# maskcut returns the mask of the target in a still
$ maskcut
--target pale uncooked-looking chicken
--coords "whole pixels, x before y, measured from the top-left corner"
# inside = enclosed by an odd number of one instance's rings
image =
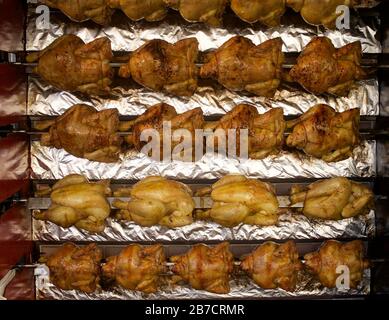
[[[143,247],[136,244],[128,246],[121,251],[119,255],[108,257],[106,263],[103,264],[102,269],[102,279],[109,282],[113,282],[127,289],[151,293],[156,292],[161,282],[161,274],[166,273],[166,261],[163,247],[158,244],[147,247]]]
[[[304,256],[305,264],[310,272],[317,276],[322,285],[326,287],[332,288],[336,287],[337,278],[341,275],[337,269],[338,267],[343,266],[348,267],[349,271],[350,288],[356,288],[362,279],[364,270],[369,267],[369,261],[364,258],[364,247],[363,242],[359,240],[343,243],[334,240],[330,240],[325,242],[317,252],[308,253]]]
[[[132,54],[128,63],[120,67],[119,72],[119,76],[126,78],[132,77],[133,80],[145,87],[155,91],[164,91],[168,93],[180,96],[189,96],[193,95],[197,88],[197,79],[198,71],[195,63],[198,53],[198,41],[194,38],[188,38],[179,41],[174,44],[171,44],[163,40],[158,39],[152,40],[147,42]]]
[[[71,107],[64,114],[57,118],[50,127],[49,132],[42,135],[41,140],[41,144],[45,146],[51,146],[60,149],[62,148],[74,156],[100,162],[114,162],[118,161],[121,149],[122,139],[117,133],[119,125],[119,115],[117,109],[108,109],[99,112],[91,106],[79,104]]]
[[[222,16],[225,10],[228,0],[211,0],[213,1],[205,0],[163,0],[168,6],[178,10],[184,19],[190,22],[204,22],[212,26],[220,26],[222,22]]]
[[[219,49],[208,54],[205,62],[200,69],[200,76],[203,78],[211,78],[216,80],[222,85],[228,89],[234,91],[246,91],[260,96],[273,97],[280,84],[282,72],[282,65],[284,60],[284,56],[282,50],[282,40],[277,38],[266,41],[257,46],[249,39],[241,36],[235,36],[222,45]]]
[[[100,262],[102,259],[102,252],[94,243],[83,247],[79,247],[72,243],[67,243],[47,257],[43,257],[40,261],[45,262],[49,269],[50,273],[50,281],[56,286],[64,290],[77,290],[89,293],[93,292],[100,288],[100,283],[99,285],[101,271],[100,266]]]
[[[323,160],[327,162],[341,161],[351,156],[354,148],[360,142],[359,134],[360,110],[356,108],[339,113],[327,105],[320,104],[311,108],[304,114],[298,118],[287,122],[288,128],[293,128],[292,133],[287,137],[286,142],[287,146],[302,150],[307,154]]]
[[[132,20],[137,21],[143,19],[147,21],[159,21],[165,18],[167,13],[167,9],[165,5],[163,0],[105,0],[111,8],[120,9]]]
[[[51,198],[51,204],[48,210],[42,212],[38,211],[33,214],[34,218],[40,220],[50,221],[64,228],[68,228],[74,225],[78,228],[86,230],[93,233],[97,233],[102,232],[105,228],[105,221],[110,213],[110,205],[106,197],[110,194],[109,181],[104,180],[96,183],[89,182],[84,176],[76,174],[71,174],[60,180],[52,187]]]
[[[230,287],[229,283],[231,274],[233,270],[234,264],[233,265],[234,258],[229,249],[229,244],[226,241],[212,248],[202,244],[196,244],[184,255],[170,257],[170,261],[175,263],[172,270],[177,276],[177,281],[183,281],[191,285],[194,289],[207,291],[220,294],[227,293],[230,291]]]
[[[142,226],[162,225],[171,228],[184,226],[193,223],[193,218],[192,214],[195,204],[192,198],[192,191],[189,187],[182,183],[157,176],[150,176],[137,183],[130,189],[123,188],[114,193],[116,197],[126,193],[131,195],[131,200],[127,202],[117,199],[113,202],[113,206],[121,210],[116,214],[119,219],[130,220]]]
[[[217,122],[208,125],[205,127],[213,129],[214,133],[213,142],[216,150],[223,151],[227,154],[235,154],[241,157],[243,153],[251,158],[256,159],[263,159],[270,155],[279,153],[284,141],[284,132],[286,125],[283,115],[283,108],[274,108],[263,114],[258,114],[257,108],[253,106],[244,104],[240,104],[235,107]],[[236,130],[236,134],[233,134],[234,144],[235,150],[229,150],[229,130]]]
[[[90,19],[97,23],[102,25],[106,25],[110,23],[113,10],[108,7],[107,0],[69,0],[65,1],[61,0],[41,0],[41,2],[49,6],[60,10],[71,19],[78,22],[82,22]]]
[[[254,23],[258,21],[263,24],[270,27],[279,26],[281,18],[284,14],[286,10],[286,0],[231,0],[231,8],[239,18],[245,21],[250,23]]]
[[[270,289],[281,288],[288,291],[295,291],[297,281],[298,273],[302,268],[302,264],[300,260],[296,245],[293,241],[289,241],[282,244],[278,244],[274,242],[266,242],[258,247],[250,254],[243,259],[240,266],[254,281],[259,286],[266,289]]]
[[[204,125],[204,118],[201,108],[197,108],[188,111],[182,114],[177,114],[175,108],[167,104],[161,103],[151,107],[142,115],[135,120],[130,126],[132,133],[125,139],[129,144],[134,146],[136,150],[141,151],[143,147],[149,143],[149,141],[142,141],[142,132],[144,136],[149,128],[157,131],[159,136],[159,155],[154,156],[151,152],[155,150],[151,150],[147,153],[152,157],[158,159],[164,159],[166,155],[181,156],[182,159],[192,160],[196,146],[196,142],[194,138],[196,129],[202,129]],[[165,141],[163,131],[164,123],[170,126],[171,133],[173,137],[169,136],[170,142]],[[184,155],[178,145],[184,142],[184,138],[188,144],[184,143],[185,148]],[[183,128],[187,131],[182,135],[178,135]]]
[[[111,44],[109,39],[105,37],[99,38],[87,44],[81,39],[74,35],[63,35],[42,51],[29,54],[26,58],[27,62],[39,62],[34,72],[38,74],[48,83],[58,89],[73,92],[79,92],[91,95],[106,95],[110,93],[110,87],[113,76],[113,71],[110,65],[113,55],[111,49]]]
[[[249,179],[240,175],[227,175],[211,186],[210,194],[213,201],[212,208],[206,211],[198,211],[195,216],[199,219],[208,219],[227,227],[234,227],[241,223],[255,225],[273,225],[277,223],[278,219],[278,214],[279,204],[274,190],[272,186],[268,184],[255,179]],[[209,191],[205,188],[204,191],[200,190],[200,194]]]
[[[325,37],[315,37],[307,45],[297,59],[297,63],[292,68],[289,73],[291,80],[298,83],[310,92],[317,95],[327,93],[339,96],[344,96],[348,95],[349,91],[354,87],[357,80],[361,80],[367,77],[367,73],[360,67],[362,55],[361,42],[357,41],[346,45],[340,48],[336,49],[329,38]]]
[[[291,204],[295,204],[300,202],[304,202],[303,214],[309,217],[315,217],[323,219],[328,219],[335,220],[353,217],[359,215],[368,213],[373,203],[374,195],[368,186],[349,180],[343,177],[337,177],[312,183],[306,187],[297,186],[293,186],[290,193]]]

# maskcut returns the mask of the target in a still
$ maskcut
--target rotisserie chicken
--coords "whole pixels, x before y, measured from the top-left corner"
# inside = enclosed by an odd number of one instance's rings
[[[309,42],[297,59],[297,63],[292,68],[289,73],[291,80],[297,82],[307,90],[312,93],[317,95],[327,93],[339,96],[346,96],[355,85],[355,81],[366,78],[367,74],[360,66],[362,56],[361,43],[358,41],[348,44],[338,49],[335,48],[330,39],[323,37],[316,37]]]
[[[213,201],[212,208],[206,211],[196,213],[197,219],[208,219],[227,227],[234,227],[241,223],[255,225],[272,225],[277,223],[278,219],[278,214],[279,204],[274,190],[272,186],[268,184],[255,179],[249,179],[243,176],[237,175],[227,175],[213,185],[210,193]]]
[[[107,262],[102,266],[102,276],[104,280],[110,282],[112,281],[121,286],[127,289],[141,291],[147,293],[152,293],[157,291],[161,281],[160,276],[166,272],[166,261],[163,247],[159,244],[147,247],[143,247],[136,244],[128,246],[122,250],[118,256],[114,256],[107,258]]]
[[[74,35],[64,35],[56,40],[41,52],[32,53],[26,57],[27,62],[39,62],[34,71],[50,84],[58,89],[73,92],[79,92],[91,95],[105,95],[110,93],[110,86],[112,81],[113,73],[110,63],[113,56],[109,38],[99,38],[87,44],[86,44],[78,37]]]
[[[106,0],[111,8],[120,9],[132,20],[137,21],[143,19],[150,21],[159,21],[165,18],[167,13],[167,9],[165,5],[163,0]]]
[[[260,96],[273,97],[280,83],[282,72],[282,65],[284,60],[284,56],[282,52],[282,40],[279,38],[269,40],[257,46],[253,44],[250,39],[240,36],[235,36],[222,45],[219,49],[208,54],[206,59],[206,63],[201,66],[200,73],[201,78],[211,78],[216,80],[222,85],[228,89],[234,91],[246,91]]]
[[[343,270],[337,270],[338,267],[345,266],[349,269],[349,282],[350,288],[356,288],[362,279],[364,270],[369,267],[369,261],[364,258],[364,247],[362,241],[359,240],[343,243],[333,240],[325,242],[317,252],[308,253],[304,256],[305,264],[312,273],[316,275],[323,286],[331,288],[336,287],[338,277],[342,275]]]
[[[193,223],[193,218],[192,213],[195,206],[192,196],[192,192],[190,188],[184,184],[177,181],[169,180],[162,177],[154,176],[150,176],[135,184],[131,190],[125,189],[118,190],[114,195],[119,197],[121,192],[130,193],[132,199],[128,202],[120,200],[115,200],[112,206],[121,209],[116,216],[120,219],[130,220],[142,226],[162,225],[171,228],[179,227]]]
[[[81,248],[72,243],[66,243],[51,255],[42,259],[46,264],[50,271],[50,281],[56,286],[64,290],[79,290],[84,292],[91,293],[100,287],[99,283],[101,271],[100,268],[100,262],[102,259],[102,251],[94,244],[90,244]]]
[[[178,276],[177,280],[182,280],[191,285],[194,289],[201,290],[205,290],[210,292],[222,294],[230,292],[230,284],[229,286],[230,275],[233,270],[233,256],[229,249],[229,244],[225,242],[212,248],[202,244],[196,244],[184,255],[171,257],[170,259],[174,264],[172,271]]]
[[[294,291],[296,287],[298,272],[302,269],[302,265],[299,259],[299,255],[295,244],[292,240],[282,244],[278,244],[273,242],[267,242],[259,246],[249,255],[244,258],[240,266],[254,281],[259,286],[266,289],[274,289],[279,287],[288,291]]]
[[[66,15],[73,20],[78,22],[82,22],[90,19],[97,23],[102,25],[106,25],[110,23],[113,10],[108,7],[107,0],[69,0],[65,1],[61,0],[40,0],[45,4],[53,8],[59,9]]]
[[[235,107],[217,122],[207,127],[214,129],[214,137],[213,142],[216,150],[223,151],[227,154],[235,154],[241,157],[243,153],[251,158],[256,159],[263,159],[270,155],[279,153],[284,141],[284,132],[286,125],[284,120],[282,108],[275,108],[263,114],[259,114],[256,108],[250,105],[240,104]],[[229,130],[236,130],[236,134],[233,135],[235,141],[233,144],[236,150],[229,150]]]
[[[279,26],[281,17],[285,14],[286,9],[285,0],[231,0],[231,7],[237,16],[243,20],[250,23],[254,23],[258,21],[263,24],[270,27]]]
[[[132,77],[134,81],[145,87],[155,91],[165,91],[168,93],[180,96],[191,96],[197,90],[197,77],[198,71],[195,63],[198,53],[198,41],[194,38],[188,38],[171,44],[163,40],[158,39],[149,41],[132,54],[128,63],[120,68],[119,75],[124,78]]]
[[[303,214],[309,217],[315,217],[323,219],[328,219],[335,220],[353,217],[362,214],[368,213],[373,203],[374,196],[371,190],[366,186],[343,177],[338,177],[315,182],[306,187],[294,186],[292,187],[290,196],[291,204],[295,204],[300,202],[304,202]]]
[[[339,113],[327,105],[320,104],[313,107],[307,112],[298,118],[287,122],[288,128],[293,128],[292,133],[287,137],[286,142],[287,146],[302,150],[307,154],[323,160],[327,162],[340,161],[345,159],[351,156],[354,148],[359,142],[359,129],[360,113],[359,109],[352,109]]]
[[[117,133],[119,125],[119,115],[117,109],[109,109],[98,112],[91,106],[79,104],[73,106],[62,115],[58,117],[50,128],[48,133],[43,134],[41,138],[41,144],[45,146],[51,146],[60,149],[62,148],[74,156],[100,162],[114,162],[118,161],[121,149],[122,139]]]
[[[110,205],[107,200],[106,196],[110,194],[109,181],[104,180],[96,183],[91,183],[82,175],[72,174],[58,181],[52,188],[51,197],[51,204],[48,210],[41,212],[34,212],[34,218],[40,220],[48,220],[62,227],[67,228],[74,225],[78,228],[83,229],[95,233],[102,232],[105,227],[105,221],[110,213]]]
[[[213,1],[205,0],[163,0],[168,6],[178,10],[184,19],[190,22],[204,22],[212,26],[220,26],[222,22],[222,16],[225,10],[228,0],[211,0]]]
[[[179,157],[184,160],[191,161],[193,158],[196,145],[195,134],[195,129],[202,129],[204,125],[204,118],[201,108],[197,108],[188,111],[182,114],[177,114],[176,110],[172,106],[162,103],[151,107],[142,115],[133,122],[131,127],[132,134],[126,138],[127,142],[135,147],[136,150],[141,151],[143,147],[149,143],[149,141],[142,141],[142,133],[145,135],[148,129],[152,129],[157,130],[159,137],[159,155],[154,155],[148,151],[148,155],[157,160],[172,156],[174,158]],[[166,126],[169,125],[171,132],[169,139],[171,139],[169,144],[164,138],[163,131],[164,121]],[[187,131],[182,135],[179,134],[183,128]],[[185,151],[178,147],[182,142]],[[185,138],[188,143],[188,144],[183,143]],[[201,147],[204,145],[201,140]],[[151,138],[155,139],[152,135]]]

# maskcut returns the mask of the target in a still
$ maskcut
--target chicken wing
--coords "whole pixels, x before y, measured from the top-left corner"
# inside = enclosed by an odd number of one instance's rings
[[[151,176],[135,184],[130,191],[131,196],[131,200],[127,202],[120,200],[116,200],[112,203],[114,207],[121,209],[117,215],[118,218],[133,221],[138,224],[144,226],[162,225],[171,228],[179,227],[193,223],[192,213],[195,206],[192,196],[192,192],[190,188],[184,184],[176,181],[166,179],[162,177]],[[121,189],[116,195],[128,191]]]
[[[61,0],[41,0],[41,2],[49,6],[60,10],[71,19],[78,22],[82,22],[90,19],[97,23],[102,25],[106,25],[110,23],[113,12],[107,5],[107,0],[69,0],[65,1]]]
[[[163,0],[106,0],[111,8],[120,9],[132,20],[137,21],[143,19],[147,21],[159,21],[165,18],[167,13],[167,9],[165,5]]]
[[[220,26],[222,23],[222,16],[225,10],[228,0],[215,0],[211,1],[207,0],[163,0],[168,6],[178,10],[184,19],[190,22],[204,22],[212,26]]]
[[[130,245],[123,249],[118,256],[114,256],[107,258],[107,262],[102,266],[102,276],[105,281],[113,281],[117,284],[127,289],[141,291],[147,293],[152,293],[157,291],[161,280],[160,278],[161,274],[166,272],[166,261],[164,251],[162,246],[157,244],[148,247],[144,247],[135,244],[134,245]]]
[[[210,292],[222,294],[230,292],[230,284],[229,286],[230,275],[233,270],[233,256],[229,249],[229,244],[225,242],[211,248],[203,244],[194,245],[185,255],[171,257],[170,259],[174,264],[172,271],[178,275],[178,280],[182,280],[190,284],[194,289],[201,290],[205,290]]]
[[[91,95],[105,95],[110,93],[110,87],[113,76],[113,72],[110,63],[113,56],[109,38],[99,38],[87,44],[86,44],[78,37],[74,35],[64,35],[56,40],[44,50],[40,52],[32,53],[26,57],[27,62],[39,62],[34,72],[38,74],[51,85],[61,90],[65,90],[71,92],[79,92]]]
[[[292,187],[290,196],[291,204],[302,202],[304,203],[303,214],[309,217],[315,217],[325,219],[337,220],[356,216],[362,214],[368,213],[373,204],[374,196],[371,190],[366,186],[343,177],[338,177],[315,182],[306,187],[294,186]]]
[[[326,37],[316,37],[309,42],[297,59],[297,63],[294,65],[289,74],[292,80],[298,83],[310,92],[317,95],[327,93],[339,96],[346,96],[355,85],[355,81],[363,79],[367,77],[367,73],[360,66],[362,55],[361,43],[358,41],[348,44],[338,49],[335,48],[330,39]]]
[[[163,40],[158,39],[149,41],[132,54],[128,63],[120,68],[119,75],[124,78],[132,77],[139,84],[155,91],[165,91],[168,93],[180,96],[189,96],[193,95],[197,88],[197,77],[198,71],[195,63],[198,53],[198,41],[194,38],[188,38],[171,44]]]
[[[369,261],[364,258],[364,247],[362,241],[359,240],[343,243],[333,240],[331,240],[324,243],[320,249],[316,252],[309,253],[304,256],[305,264],[310,272],[316,275],[323,286],[331,288],[336,287],[337,279],[341,274],[337,269],[338,267],[343,266],[348,267],[349,274],[350,288],[356,288],[362,279],[363,277],[363,271],[369,267]]]
[[[78,228],[86,230],[93,233],[98,233],[103,231],[105,227],[105,221],[110,213],[110,205],[106,198],[110,191],[108,181],[103,181],[96,183],[91,183],[82,175],[73,174],[67,176],[59,181],[53,186],[51,194],[51,204],[48,210],[41,212],[40,211],[34,212],[34,218],[38,220],[48,220],[64,228],[68,228],[74,225]]]
[[[101,270],[100,269],[100,262],[102,259],[102,251],[94,244],[90,244],[81,248],[72,243],[66,243],[60,248],[48,257],[43,257],[50,271],[50,281],[56,286],[64,290],[78,290],[89,293],[93,292],[100,287],[99,283]]]
[[[109,109],[98,112],[91,106],[79,104],[73,106],[65,112],[62,116],[58,117],[50,128],[48,133],[43,134],[41,138],[41,144],[45,146],[52,146],[58,149],[62,148],[74,156],[100,162],[114,162],[118,161],[121,149],[122,139],[117,133],[119,125],[119,115],[117,109]]]
[[[263,24],[270,27],[279,26],[281,17],[285,14],[286,9],[286,5],[285,0],[231,0],[231,8],[235,13],[238,17],[245,21],[250,23],[254,23],[258,21]]]
[[[198,219],[208,219],[227,227],[234,227],[241,223],[256,225],[272,225],[277,223],[278,219],[278,214],[279,204],[274,190],[272,186],[266,183],[253,179],[249,179],[243,176],[237,175],[227,175],[221,179],[212,186],[211,195],[213,202],[212,209],[202,212],[200,211],[195,214]]]
[[[295,244],[292,240],[282,244],[278,244],[273,242],[267,242],[257,247],[254,252],[244,258],[241,263],[241,268],[261,287],[267,289],[274,289],[279,287],[288,291],[295,291],[296,287],[298,272],[302,269],[302,265],[299,259],[299,255]]]
[[[287,126],[293,129],[292,133],[287,137],[286,142],[287,146],[302,150],[307,154],[323,160],[327,162],[340,161],[345,159],[351,156],[354,148],[359,142],[359,129],[360,113],[359,109],[352,109],[339,113],[327,105],[320,104],[313,107],[303,115],[297,119],[293,120],[287,122]]]
[[[222,45],[219,49],[208,54],[205,65],[204,63],[199,71],[202,78],[211,78],[216,80],[222,85],[228,89],[234,91],[247,91],[260,96],[273,97],[280,83],[284,58],[282,51],[282,40],[279,38],[269,40],[257,46],[256,46],[247,38],[240,36],[235,36]]]

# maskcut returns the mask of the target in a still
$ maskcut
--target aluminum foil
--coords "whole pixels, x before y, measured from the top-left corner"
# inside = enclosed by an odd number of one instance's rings
[[[295,292],[289,292],[282,289],[262,289],[246,277],[237,278],[230,281],[231,291],[227,294],[216,294],[201,290],[195,290],[185,285],[168,285],[164,287],[158,292],[154,294],[146,294],[139,292],[127,290],[120,287],[115,287],[110,290],[104,290],[95,293],[89,294],[73,290],[65,291],[54,286],[49,280],[49,271],[45,264],[36,269],[36,291],[37,299],[43,300],[48,299],[71,300],[150,300],[179,299],[214,299],[249,298],[254,299],[287,297],[285,298],[300,297],[325,297],[363,295],[368,295],[370,291],[370,269],[365,270],[363,278],[357,289],[353,289],[343,292],[333,289],[322,287],[320,283],[305,272],[300,273],[296,290]]]
[[[310,219],[304,216],[288,212],[280,216],[278,225],[262,227],[242,224],[233,228],[226,228],[211,222],[197,221],[190,225],[173,229],[160,226],[142,227],[132,222],[126,221],[119,221],[111,218],[107,218],[107,226],[101,234],[93,234],[75,227],[63,228],[47,221],[41,221],[33,219],[33,240],[38,241],[128,241],[140,242],[155,241],[161,242],[166,241],[225,241],[244,240],[248,241],[257,240],[315,239],[350,238],[366,238],[375,236],[375,215],[372,209],[369,214],[337,221],[329,221],[318,219]]]
[[[100,110],[111,108],[117,108],[122,115],[141,115],[152,105],[163,102],[174,106],[179,114],[200,106],[205,115],[225,114],[238,104],[243,103],[255,105],[261,114],[273,107],[282,107],[285,115],[296,115],[304,113],[317,104],[327,104],[340,112],[354,108],[360,108],[361,115],[379,115],[379,87],[377,79],[371,79],[359,82],[347,97],[337,97],[330,95],[317,96],[299,89],[291,88],[280,88],[272,99],[234,92],[222,87],[215,82],[212,86],[201,86],[192,97],[177,97],[158,92],[154,92],[130,82],[128,88],[118,87],[113,88],[111,97],[107,98],[97,97],[87,97],[63,91],[56,90],[39,78],[30,75],[29,80],[27,114],[32,115],[46,115],[57,116],[62,114],[74,104],[82,103],[91,105]]]
[[[244,159],[236,159],[214,154],[206,154],[198,162],[182,162],[178,161],[164,162],[158,162],[141,153],[130,151],[121,155],[120,161],[116,163],[101,163],[79,158],[69,154],[65,150],[42,146],[39,141],[31,141],[31,159],[32,177],[38,179],[61,179],[67,175],[75,173],[82,174],[90,179],[124,179],[139,180],[151,175],[161,175],[168,178],[181,179],[217,179],[229,174],[241,174],[249,177],[262,179],[269,178],[294,178],[298,177],[315,178],[326,178],[339,176],[352,177],[372,177],[376,175],[376,141],[364,141],[354,149],[353,156],[343,161],[328,163],[322,160],[309,157],[301,153],[289,153],[284,151],[277,155],[268,157],[262,160]]]

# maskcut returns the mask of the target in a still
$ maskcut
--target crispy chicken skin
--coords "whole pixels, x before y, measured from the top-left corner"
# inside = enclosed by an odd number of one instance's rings
[[[56,286],[64,290],[77,290],[89,293],[93,292],[100,287],[99,283],[101,270],[100,269],[100,262],[102,259],[102,252],[94,243],[83,247],[79,247],[72,243],[66,243],[49,257],[45,257],[46,263],[50,271],[50,281]]]
[[[212,248],[202,244],[196,244],[184,255],[170,257],[170,261],[175,263],[172,271],[178,276],[178,280],[182,280],[190,284],[194,289],[201,290],[205,290],[210,292],[222,294],[230,292],[230,287],[229,283],[231,274],[233,270],[233,262],[234,258],[229,249],[229,245],[226,241]]]
[[[278,244],[273,242],[266,242],[258,247],[249,255],[243,259],[240,266],[254,281],[259,286],[266,289],[270,289],[281,288],[288,291],[295,291],[296,287],[298,273],[302,268],[302,264],[299,259],[299,255],[295,244],[293,241],[289,241],[282,244]]]
[[[332,288],[336,287],[336,280],[341,275],[337,271],[337,267],[342,266],[348,267],[350,274],[350,288],[356,288],[362,279],[364,270],[369,267],[369,261],[364,258],[364,247],[362,241],[356,240],[349,242],[343,243],[333,240],[329,240],[322,245],[320,249],[316,252],[309,253],[304,256],[305,264],[310,272],[317,276],[322,285],[326,287]]]
[[[167,13],[167,9],[165,5],[163,0],[106,0],[108,4],[111,8],[120,9],[132,20],[137,21],[143,19],[150,22],[155,21],[159,21],[165,18]]]
[[[306,187],[294,186],[292,187],[290,195],[291,204],[302,202],[304,203],[303,214],[310,217],[333,220],[345,219],[359,215],[368,213],[374,201],[374,195],[370,189],[366,186],[343,177],[334,178],[318,181],[311,184]]]
[[[58,89],[73,92],[79,92],[90,95],[106,95],[110,93],[110,87],[113,76],[113,72],[110,63],[113,57],[110,40],[106,37],[100,38],[86,44],[78,37],[74,35],[64,35],[59,38],[41,52],[31,53],[26,58],[27,62],[37,62],[38,64],[34,71],[42,77],[48,83]]]
[[[352,109],[339,113],[327,105],[320,104],[311,108],[304,114],[298,118],[287,122],[287,127],[293,130],[286,140],[286,144],[290,147],[302,150],[307,154],[328,162],[340,161],[346,159],[351,156],[354,148],[360,141],[359,136],[360,109]]]
[[[254,45],[250,39],[240,36],[235,36],[222,45],[219,49],[207,55],[206,63],[200,68],[200,76],[203,78],[211,78],[216,80],[222,85],[228,89],[234,91],[246,91],[259,96],[269,97],[273,97],[280,84],[282,72],[282,65],[284,60],[284,56],[282,52],[282,40],[279,38],[269,40],[259,45]]]
[[[107,258],[107,262],[102,266],[102,276],[105,281],[113,281],[117,284],[127,289],[145,292],[146,293],[153,293],[157,291],[161,281],[160,275],[166,272],[166,261],[163,247],[158,244],[147,247],[143,247],[136,244],[128,246],[121,251],[119,255],[110,257]]]

